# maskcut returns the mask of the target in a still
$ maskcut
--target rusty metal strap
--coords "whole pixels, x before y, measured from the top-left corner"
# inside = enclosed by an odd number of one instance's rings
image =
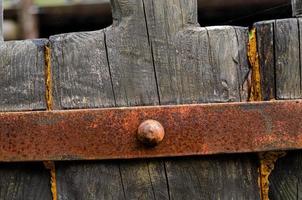
[[[71,160],[82,160],[123,159],[178,156],[201,155],[207,155],[225,153],[240,153],[279,150],[302,149],[302,101],[282,101],[251,103],[238,103],[195,105],[140,107],[104,109],[38,112],[0,113],[0,161],[8,162],[13,161]],[[164,128],[165,135],[161,143],[156,146],[148,146],[139,141],[137,135],[137,129],[142,122],[149,119],[156,120],[162,124],[159,129]],[[152,136],[152,123],[145,125],[146,136]],[[155,129],[159,127],[154,125]]]

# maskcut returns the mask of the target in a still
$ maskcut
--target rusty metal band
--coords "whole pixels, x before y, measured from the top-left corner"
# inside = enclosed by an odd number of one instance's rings
[[[302,148],[302,101],[275,101],[273,102],[214,104],[198,105],[166,106],[102,109],[40,112],[0,113],[0,162],[18,161],[67,160],[89,160],[122,159],[202,155],[255,152],[277,150],[293,150]],[[159,121],[165,129],[165,138],[157,147],[148,147],[139,142],[136,137],[138,125],[146,119],[153,119]]]

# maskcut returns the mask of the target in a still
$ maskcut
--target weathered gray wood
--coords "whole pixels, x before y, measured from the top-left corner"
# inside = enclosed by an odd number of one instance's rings
[[[26,40],[28,41],[5,42],[0,44],[0,76],[2,77],[0,80],[0,110],[3,111],[38,110],[46,109],[45,94],[44,51],[44,47],[48,40],[32,40],[34,41]]]
[[[276,57],[276,65],[279,65],[275,72],[276,77],[282,77],[282,79],[277,79],[277,90],[279,92],[276,98],[279,100],[285,98],[290,99],[301,98],[300,93],[301,95],[301,54],[301,41],[302,31],[301,27],[302,23],[301,19],[298,19],[300,29],[297,34],[296,19],[287,19],[280,21],[277,20],[277,28],[279,25],[279,30],[276,28],[275,32],[280,32],[279,36],[275,37],[275,41],[276,51],[276,55],[283,56],[282,62],[277,63],[280,58]],[[298,200],[302,198],[301,183],[301,177],[302,173],[301,162],[301,151],[287,153],[285,157],[279,159],[275,165],[275,168],[272,172],[269,178],[270,186],[269,195],[271,199],[281,200],[285,199],[292,200]],[[290,70],[279,70],[282,69],[289,69]],[[282,50],[280,54],[280,49]]]
[[[246,57],[248,36],[247,29],[228,27],[220,27],[200,28],[197,23],[196,12],[197,8],[196,1],[184,1],[180,0],[173,1],[163,0],[161,1],[144,1],[149,35],[154,59],[154,63],[157,77],[161,104],[199,103],[204,102],[223,102],[247,100],[247,88],[245,84],[249,71]],[[228,164],[217,164],[217,168],[209,168],[207,172],[202,173],[203,169],[199,166],[204,166],[205,160],[199,158],[193,161],[188,158],[185,163],[178,160],[167,160],[165,163],[168,180],[170,199],[259,199],[259,194],[257,182],[257,163],[251,158],[240,158],[238,157],[236,161],[231,158]],[[245,176],[250,177],[247,182],[242,182],[241,175],[234,173],[232,177],[214,176],[217,182],[221,182],[222,187],[218,189],[211,184],[213,174],[222,174],[226,171],[230,171],[232,167],[231,163],[236,163],[244,169]],[[214,164],[210,157],[207,161]],[[229,196],[225,196],[228,192]]]
[[[119,170],[119,166],[117,162],[106,162],[106,164],[99,162],[79,162],[71,164],[65,163],[56,163],[57,171],[57,180],[58,200],[67,200],[72,199],[85,200],[89,199],[93,200],[100,199],[109,200],[124,199],[124,192],[123,194],[121,179]]]
[[[67,109],[84,108],[107,107],[112,107],[115,105],[115,101],[111,82],[109,66],[108,66],[104,31],[100,31],[79,33],[64,34],[56,36],[50,37],[52,57],[52,66],[53,84],[54,88],[53,92],[54,100],[54,109]]]
[[[145,21],[140,20],[144,17],[143,5],[141,1],[113,2],[114,14],[114,25],[104,31],[88,33],[80,33],[68,34],[51,37],[53,72],[54,82],[55,108],[59,109],[74,108],[85,108],[111,106],[145,105],[158,104],[158,98],[154,71],[152,61],[151,49],[149,45]],[[72,199],[76,196],[80,199],[86,199],[97,194],[97,198],[102,199],[110,198],[115,199],[125,199],[151,198],[168,199],[168,195],[163,163],[158,162],[122,162],[113,166],[104,162],[98,162],[96,166],[91,163],[86,163],[81,166],[70,163],[61,166],[57,166],[58,194],[59,199]],[[95,181],[91,182],[87,181],[88,177],[94,176],[95,171],[98,171],[99,178],[102,182]],[[82,186],[80,194],[75,192],[71,186],[77,183]],[[69,173],[69,169],[73,169],[74,173],[84,177],[80,180],[75,176],[64,176]],[[116,184],[116,190],[108,190],[107,185]],[[90,190],[90,188],[99,188],[99,190]],[[103,173],[107,169],[108,173]]]
[[[206,200],[211,199],[259,199],[259,192],[256,181],[257,179],[257,173],[251,170],[251,166],[255,166],[257,162],[256,156],[246,155],[247,156],[222,156],[202,158],[195,158],[175,159],[167,163],[168,176],[171,196],[172,199],[202,199]]]
[[[50,180],[48,171],[44,167],[42,163],[20,164],[22,163],[8,164],[1,163],[0,168],[0,200],[24,200],[22,199],[30,200],[51,200],[52,198],[50,190]]]
[[[0,42],[0,74],[1,78],[0,83],[0,111],[41,110],[46,110],[45,96],[44,53],[44,47],[48,40],[35,40],[33,41]],[[49,172],[45,169],[42,163],[20,164],[6,164],[2,163],[0,166],[0,199],[7,200],[17,200],[21,199],[36,200],[44,199],[49,200],[51,199],[50,182]]]
[[[276,94],[276,88],[275,65],[275,54],[274,37],[275,39],[274,33],[275,21],[266,21],[264,22],[260,22],[255,24],[254,27],[256,28],[257,44],[260,65],[261,83],[262,97],[264,101],[275,99]]]
[[[301,17],[302,13],[302,0],[291,0],[292,4],[292,9],[293,17]]]
[[[277,20],[275,27],[275,37],[276,75],[276,95],[277,99],[290,99],[301,98],[301,80],[300,76],[301,71],[300,66],[300,57],[299,36],[298,23],[297,19],[285,19],[283,20]]]
[[[97,31],[97,32],[62,34],[50,38],[51,48],[52,71],[53,79],[54,109],[63,109],[90,108],[114,106],[115,102],[114,94],[112,89],[109,66],[108,65],[104,31]],[[84,162],[74,163],[57,164],[56,168],[58,196],[58,200],[81,199],[123,199],[124,195],[122,181],[118,163],[90,162]]]
[[[247,89],[244,84],[249,71],[246,58],[247,30],[242,28],[225,27],[203,28],[198,27],[197,20],[197,5],[195,0],[187,1],[181,0],[165,1],[112,0],[114,24],[105,30],[91,33],[76,33],[51,37],[55,103],[57,109],[113,106],[126,106],[186,103],[201,102],[214,102],[239,101],[247,98]],[[197,187],[201,194],[206,194],[209,188],[189,177],[185,177],[176,169],[183,169],[182,163],[170,159],[161,161],[125,161],[113,166],[104,162],[98,162],[94,165],[88,162],[80,166],[75,163],[62,164],[57,166],[58,193],[59,199],[71,199],[75,196],[80,199],[86,199],[98,193],[98,198],[112,197],[130,199],[179,199],[182,195],[174,183],[167,180],[167,174],[169,179],[175,179],[179,185],[187,184],[193,187],[185,193],[192,199],[200,198],[192,190]],[[256,164],[252,158],[243,159],[239,158],[231,161],[240,163],[244,172],[229,178],[217,177],[224,186],[230,185],[233,192],[229,196],[239,200],[247,196],[251,199],[259,199],[258,187],[256,178],[257,168]],[[87,177],[93,176],[96,172],[99,176],[99,180],[106,180],[109,185],[113,184],[117,185],[115,194],[100,182],[89,182]],[[231,170],[232,165],[226,164],[210,171],[203,177],[211,183],[211,173]],[[220,191],[215,188],[213,192],[222,198],[227,190]],[[81,189],[81,193],[76,193],[71,187],[77,183]],[[72,169],[77,176],[64,176]],[[250,179],[241,182],[242,173]],[[200,159],[197,163],[202,166],[204,161]],[[104,170],[111,173],[104,174],[99,171]],[[112,87],[104,85],[111,81]],[[115,176],[119,168],[120,177]],[[99,186],[99,190],[88,190]],[[76,178],[82,174],[82,179]],[[181,181],[188,179],[188,183]],[[94,169],[89,172],[92,165]]]

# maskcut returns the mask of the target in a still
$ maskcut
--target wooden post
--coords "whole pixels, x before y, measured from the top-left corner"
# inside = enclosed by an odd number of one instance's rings
[[[3,9],[2,0],[0,0],[0,41],[3,41]]]
[[[38,26],[36,17],[32,12],[33,0],[21,0],[19,6],[19,22],[21,27],[22,37],[24,39],[33,39],[38,38],[39,34],[38,31]]]
[[[292,1],[292,5],[293,17],[301,17],[302,15],[302,0],[290,0]]]

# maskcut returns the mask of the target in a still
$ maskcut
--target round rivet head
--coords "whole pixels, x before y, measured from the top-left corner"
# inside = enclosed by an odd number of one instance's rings
[[[158,121],[154,120],[147,120],[140,124],[140,125],[138,129],[137,136],[138,140],[144,144],[148,146],[155,146],[159,144],[164,138],[165,132],[163,127]]]

